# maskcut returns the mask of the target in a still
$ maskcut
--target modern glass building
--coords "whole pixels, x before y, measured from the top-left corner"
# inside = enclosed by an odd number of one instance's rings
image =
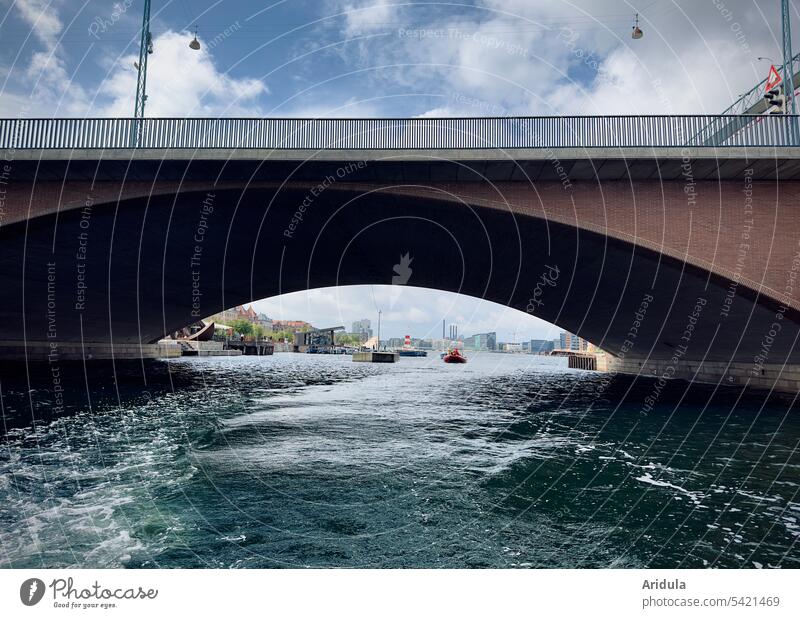
[[[528,351],[532,354],[547,354],[553,350],[555,346],[553,340],[549,340],[531,339],[529,345],[529,349]]]
[[[470,349],[478,351],[494,351],[497,347],[497,341],[495,332],[477,334],[464,338],[464,347]]]

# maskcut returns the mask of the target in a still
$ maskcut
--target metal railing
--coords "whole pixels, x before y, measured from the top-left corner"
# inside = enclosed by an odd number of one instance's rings
[[[0,119],[0,149],[109,149],[128,148],[151,149],[177,148],[184,149],[396,149],[575,148],[686,147],[770,147],[798,145],[798,116],[719,116],[698,115],[694,116],[590,116],[378,119],[259,119],[149,118],[142,120],[109,118],[87,119]]]

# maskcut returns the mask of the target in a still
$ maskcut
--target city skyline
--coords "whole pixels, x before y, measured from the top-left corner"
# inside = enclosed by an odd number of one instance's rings
[[[405,286],[344,286],[337,288],[324,288],[253,301],[252,305],[257,312],[263,312],[272,319],[292,319],[308,321],[316,327],[343,326],[349,331],[353,323],[366,318],[370,320],[373,334],[377,334],[378,310],[382,310],[381,321],[381,339],[409,336],[421,339],[441,339],[443,318],[448,336],[450,324],[457,324],[459,337],[496,331],[498,341],[519,342],[535,339],[557,339],[562,329],[531,315],[492,302],[452,293]]]

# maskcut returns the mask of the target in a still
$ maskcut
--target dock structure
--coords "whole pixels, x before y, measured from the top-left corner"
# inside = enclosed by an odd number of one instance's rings
[[[573,353],[567,355],[568,359],[568,367],[574,369],[579,369],[596,371],[598,369],[597,364],[597,358],[595,354],[589,353]]]
[[[330,353],[335,347],[335,333],[338,331],[345,331],[344,326],[337,326],[333,327],[318,328],[302,331],[298,331],[294,333],[294,340],[293,351],[303,353],[307,352],[322,353]]]
[[[390,351],[361,351],[353,353],[352,358],[354,362],[393,363],[397,362],[399,355],[397,352]]]
[[[264,340],[229,340],[225,342],[225,350],[238,351],[243,355],[248,356],[250,355],[265,356],[273,355],[275,346],[272,341]]]
[[[236,356],[241,355],[241,351],[226,349],[222,342],[183,338],[185,339],[175,339],[167,338],[159,341],[159,349],[163,351],[159,354],[159,358],[192,357],[225,356]]]

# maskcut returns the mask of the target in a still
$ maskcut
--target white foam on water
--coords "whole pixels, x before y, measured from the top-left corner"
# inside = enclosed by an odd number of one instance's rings
[[[750,498],[754,500],[763,501],[765,502],[776,503],[780,501],[778,499],[765,496],[760,496],[756,494],[750,493],[743,490],[737,490],[737,494]]]
[[[680,486],[653,478],[651,474],[646,472],[642,476],[634,478],[635,480],[658,487],[668,488],[673,489],[685,495],[696,504],[700,504],[701,500],[700,496],[695,492],[690,491]]]

